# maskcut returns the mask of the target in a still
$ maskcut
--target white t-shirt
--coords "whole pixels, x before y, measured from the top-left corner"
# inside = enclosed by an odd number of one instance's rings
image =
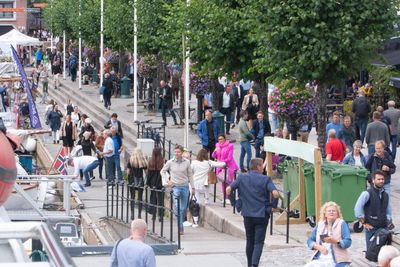
[[[96,160],[99,160],[95,157],[91,156],[81,156],[73,159],[74,165],[74,176],[79,177],[80,173],[80,169],[81,170],[85,169],[88,165],[92,163]]]
[[[359,156],[352,155],[354,156],[355,164],[353,165],[358,166],[362,166],[360,154]]]
[[[110,154],[104,154],[104,157],[109,157],[113,156],[115,152],[114,149],[114,143],[111,137],[107,137],[105,141],[104,147],[103,151],[107,151],[112,150],[112,153]]]

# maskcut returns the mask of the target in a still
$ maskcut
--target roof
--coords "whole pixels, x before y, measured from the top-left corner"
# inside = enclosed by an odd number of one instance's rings
[[[0,36],[7,33],[12,30],[16,28],[12,25],[0,25]]]

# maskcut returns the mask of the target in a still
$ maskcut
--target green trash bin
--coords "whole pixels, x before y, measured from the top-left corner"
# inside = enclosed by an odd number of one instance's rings
[[[296,161],[287,160],[282,163],[279,164],[280,168],[282,168],[283,180],[284,191],[287,192],[287,191],[291,191],[291,199],[294,199],[299,193],[299,183],[298,162]]]
[[[224,113],[223,115],[220,111],[216,110],[217,111],[214,111],[212,115],[213,119],[217,121],[219,126],[219,133],[225,134],[225,128],[224,117]]]
[[[130,95],[131,81],[127,76],[124,76],[121,80],[121,98],[130,98]]]
[[[366,188],[366,178],[369,172],[364,168],[356,167],[348,165],[337,165],[336,168],[323,166],[322,177],[322,202],[334,201],[340,206],[344,221],[350,222],[355,221],[354,208],[356,202],[359,196]]]
[[[314,216],[315,216],[315,188],[314,169],[314,165],[310,163],[303,163],[303,168],[302,166],[304,176],[305,178],[305,191],[306,211],[307,217]]]

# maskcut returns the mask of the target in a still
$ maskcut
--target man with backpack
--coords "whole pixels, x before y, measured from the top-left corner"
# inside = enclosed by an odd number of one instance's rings
[[[69,62],[69,66],[71,74],[71,81],[74,82],[76,80],[77,74],[78,61],[77,57],[73,54],[72,53],[68,60]]]
[[[392,215],[389,200],[389,196],[386,192],[384,188],[385,180],[385,173],[381,170],[376,170],[372,176],[372,186],[367,190],[361,193],[357,201],[354,209],[356,218],[358,218],[360,224],[364,226],[365,232],[366,244],[367,250],[367,254],[371,244],[371,239],[378,230],[384,229],[393,228],[393,225],[391,221]]]

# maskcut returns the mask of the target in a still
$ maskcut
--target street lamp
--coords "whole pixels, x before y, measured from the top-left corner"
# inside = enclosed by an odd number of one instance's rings
[[[190,74],[190,57],[189,55],[190,51],[189,47],[186,45],[186,53],[185,58],[186,56],[185,65],[185,74],[184,95],[184,99],[185,107],[184,111],[185,115],[184,136],[184,147],[188,149],[189,129],[189,94]],[[190,0],[186,0],[187,8],[190,4]],[[186,44],[188,39],[187,36],[185,38]]]
[[[79,56],[78,60],[79,64],[79,80],[78,82],[79,86],[79,90],[83,89],[82,88],[82,46],[81,29],[79,25]],[[81,0],[79,0],[79,21],[81,21]]]
[[[100,65],[100,86],[102,86],[104,73],[104,64],[103,60],[104,56],[104,32],[103,34],[104,28],[104,0],[101,0],[101,7],[100,13],[101,11],[100,24],[100,57],[99,61]]]
[[[137,88],[138,84],[137,83],[137,1],[135,0],[134,1],[134,48],[133,58],[134,62],[134,70],[133,77],[134,81],[133,82],[134,96],[133,98],[134,102],[133,106],[134,110],[134,121],[137,121],[137,107],[138,103],[137,96],[138,95]]]

